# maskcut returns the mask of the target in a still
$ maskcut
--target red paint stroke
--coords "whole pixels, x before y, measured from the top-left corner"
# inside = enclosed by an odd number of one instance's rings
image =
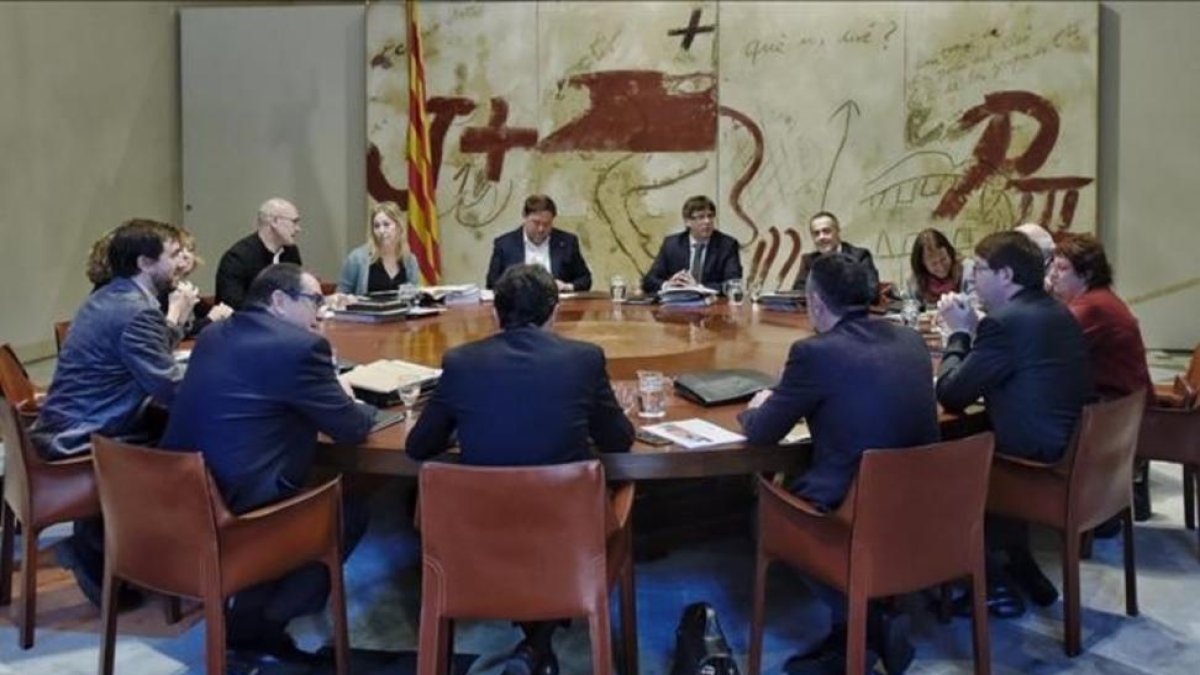
[[[475,104],[468,99],[460,97],[432,97],[427,102],[426,109],[431,118],[430,127],[431,160],[433,171],[433,183],[436,188],[442,162],[444,139],[454,118],[458,116],[466,115],[474,110]],[[382,152],[373,142],[368,149],[366,172],[367,192],[377,202],[391,201],[398,205],[401,210],[407,211],[407,189],[396,187],[389,181],[382,168]]]
[[[750,268],[749,280],[754,281],[765,282],[765,272],[760,280],[759,272],[766,247],[765,239],[760,239],[755,247]]]
[[[986,120],[987,124],[972,152],[975,161],[945,194],[932,214],[937,218],[951,218],[957,215],[965,205],[971,193],[980,188],[990,176],[996,174],[1029,176],[1042,166],[1055,145],[1059,131],[1059,116],[1053,105],[1047,100],[1033,93],[1024,91],[1001,91],[986,95],[983,103],[964,112],[957,124],[958,130],[968,130]],[[1039,122],[1038,131],[1027,149],[1020,155],[1009,159],[1007,155],[1012,138],[1012,124],[1011,117],[1014,112],[1024,114]]]
[[[784,283],[802,250],[802,242],[799,233],[793,228],[788,228],[784,233],[788,238],[791,244],[791,248],[785,261],[777,278],[777,287],[782,288]]]
[[[781,241],[779,229],[771,225],[768,229],[768,234],[770,238],[770,242],[767,255],[763,266],[762,275],[764,282],[768,276],[773,266],[778,253]]]
[[[720,106],[719,112],[739,123],[749,131],[754,142],[754,154],[750,163],[733,185],[730,191],[730,205],[733,210],[751,230],[751,237],[749,241],[753,242],[760,234],[756,223],[745,211],[741,203],[741,197],[743,192],[758,172],[763,162],[765,147],[764,138],[761,129],[754,120],[742,112],[726,106]]]
[[[407,210],[407,190],[393,186],[384,173],[382,167],[382,156],[378,146],[371,142],[368,149],[366,172],[367,193],[377,202],[392,202],[396,204],[403,210]]]
[[[1095,179],[1078,176],[1065,176],[1067,177],[1013,179],[1008,182],[1008,186],[1022,193],[1019,222],[1028,222],[1036,193],[1046,195],[1046,202],[1037,222],[1048,229],[1052,228],[1054,208],[1058,191],[1065,191],[1063,202],[1059,212],[1063,224],[1060,230],[1068,230],[1072,224],[1079,197],[1079,189],[1092,183]]]
[[[581,116],[559,128],[540,142],[538,149],[544,152],[599,151],[666,152],[701,151],[715,149],[717,122],[716,79],[712,72],[672,76],[657,71],[617,70],[576,75],[567,80],[566,85],[588,88],[591,106]]]
[[[460,151],[464,153],[483,153],[487,155],[486,166],[486,175],[489,180],[495,182],[500,180],[505,155],[511,148],[529,148],[537,146],[537,129],[528,127],[512,128],[505,126],[509,110],[508,104],[503,98],[495,97],[491,99],[491,112],[488,125],[484,127],[471,127],[464,130],[460,142]]]

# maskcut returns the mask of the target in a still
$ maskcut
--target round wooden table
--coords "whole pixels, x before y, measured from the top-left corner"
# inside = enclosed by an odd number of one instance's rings
[[[812,333],[806,314],[764,310],[747,303],[736,307],[723,302],[700,308],[677,308],[613,303],[605,297],[577,297],[562,300],[552,329],[562,335],[599,344],[605,351],[611,378],[616,382],[633,379],[636,369],[658,369],[669,376],[715,368],[752,368],[777,376],[782,369],[791,343]],[[450,307],[443,315],[379,325],[327,320],[324,330],[340,358],[364,364],[378,359],[399,359],[440,368],[442,354],[449,348],[488,336],[498,329],[491,305]],[[601,455],[609,480],[690,478],[797,469],[807,463],[809,445],[758,447],[736,444],[689,450],[676,446],[650,446],[637,441],[630,452]],[[362,445],[350,447],[323,443],[318,461],[343,471],[395,475],[416,475],[420,465],[404,454],[404,440],[413,420],[373,433]],[[740,430],[735,416],[746,407],[741,403],[706,408],[671,394],[665,418],[650,421],[634,418],[635,425],[700,417],[733,431]],[[963,420],[942,414],[943,428],[958,426]]]

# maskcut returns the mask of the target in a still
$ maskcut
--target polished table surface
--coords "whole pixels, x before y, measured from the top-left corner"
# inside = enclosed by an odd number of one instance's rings
[[[753,368],[776,376],[782,369],[791,343],[812,333],[806,314],[765,310],[749,304],[734,306],[721,302],[707,307],[679,308],[614,304],[606,298],[576,298],[563,299],[552,329],[558,334],[599,344],[607,354],[610,376],[616,381],[631,379],[638,368],[653,368],[672,376],[685,372],[717,368]],[[498,330],[491,305],[451,307],[441,315],[395,323],[371,324],[326,320],[324,329],[340,359],[363,363],[379,359],[400,359],[439,368],[442,354],[452,347],[485,337]],[[808,458],[808,445],[758,447],[736,444],[689,450],[674,445],[653,447],[637,441],[629,453],[602,454],[608,477],[615,480],[701,477],[796,469]],[[345,471],[395,475],[415,475],[420,466],[402,451],[411,420],[372,434],[362,445],[351,447],[322,443],[320,462]],[[635,425],[699,417],[738,432],[737,414],[746,406],[742,403],[706,408],[671,395],[665,418],[651,421],[635,419]],[[942,424],[947,435],[963,433],[975,424],[971,420],[942,414]]]

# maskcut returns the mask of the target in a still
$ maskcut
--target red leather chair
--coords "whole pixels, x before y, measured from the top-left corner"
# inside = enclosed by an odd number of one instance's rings
[[[420,524],[423,554],[422,606],[419,633],[418,674],[425,675],[446,674],[453,648],[453,619],[461,618],[536,621],[587,616],[592,650],[592,673],[607,675],[612,672],[608,593],[613,582],[619,582],[626,675],[637,675],[637,655],[630,514],[634,486],[623,486],[609,503],[602,466],[595,460],[567,464],[522,468],[474,467],[429,462],[420,470]]]
[[[1197,502],[1197,477],[1200,472],[1200,397],[1184,378],[1176,378],[1176,389],[1180,395],[1178,400],[1180,407],[1149,406],[1145,409],[1138,441],[1137,456],[1141,459],[1179,463],[1183,466],[1185,524],[1188,529],[1195,529],[1195,512],[1200,506]],[[1198,544],[1200,544],[1200,531],[1198,531]]]
[[[1060,531],[1063,542],[1063,585],[1065,632],[1065,651],[1069,657],[1081,653],[1079,562],[1083,535],[1111,518],[1120,515],[1123,521],[1126,613],[1132,617],[1138,614],[1136,591],[1131,484],[1134,458],[1144,405],[1145,391],[1140,391],[1125,397],[1085,406],[1074,437],[1063,458],[1057,463],[1047,464],[1001,455],[996,456],[989,485],[987,509],[990,513],[1048,526]]]
[[[43,395],[31,381],[24,367],[8,343],[0,345],[0,393],[17,408],[18,412],[26,421],[31,422],[36,416]]]
[[[8,400],[0,403],[0,427],[5,443],[7,464],[4,477],[2,538],[0,542],[0,606],[11,604],[11,587],[14,568],[14,532],[17,521],[21,524],[23,535],[22,594],[19,618],[19,644],[24,650],[33,646],[36,614],[36,587],[37,543],[39,534],[50,525],[98,516],[100,509],[90,455],[55,461],[46,461],[34,450],[15,406]]]
[[[337,673],[345,675],[349,668],[349,649],[342,569],[341,485],[339,478],[283,501],[238,516],[230,513],[209,476],[200,453],[163,451],[134,446],[93,435],[93,452],[100,504],[105,521],[105,572],[103,598],[100,673],[109,675],[113,672],[116,624],[116,597],[120,582],[128,582],[169,595],[197,598],[204,603],[206,622],[206,668],[210,675],[225,673],[225,600],[238,591],[277,578],[308,563],[319,562],[329,568]]]
[[[868,599],[914,591],[964,577],[969,579],[974,600],[973,639],[976,675],[990,673],[983,528],[984,507],[994,443],[991,432],[959,440],[906,449],[874,450],[864,453],[856,480],[840,507],[832,513],[821,513],[808,502],[763,478],[759,479],[758,536],[748,675],[760,673],[767,572],[772,561],[783,561],[845,593],[848,600],[847,673],[863,673]]]

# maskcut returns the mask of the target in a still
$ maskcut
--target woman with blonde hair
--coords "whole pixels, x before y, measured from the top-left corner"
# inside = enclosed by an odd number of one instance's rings
[[[366,243],[350,252],[342,267],[337,288],[338,293],[362,295],[375,292],[396,290],[403,284],[419,284],[419,273],[416,259],[407,246],[407,231],[401,224],[405,221],[397,206],[391,202],[383,202],[373,207],[369,221]]]

